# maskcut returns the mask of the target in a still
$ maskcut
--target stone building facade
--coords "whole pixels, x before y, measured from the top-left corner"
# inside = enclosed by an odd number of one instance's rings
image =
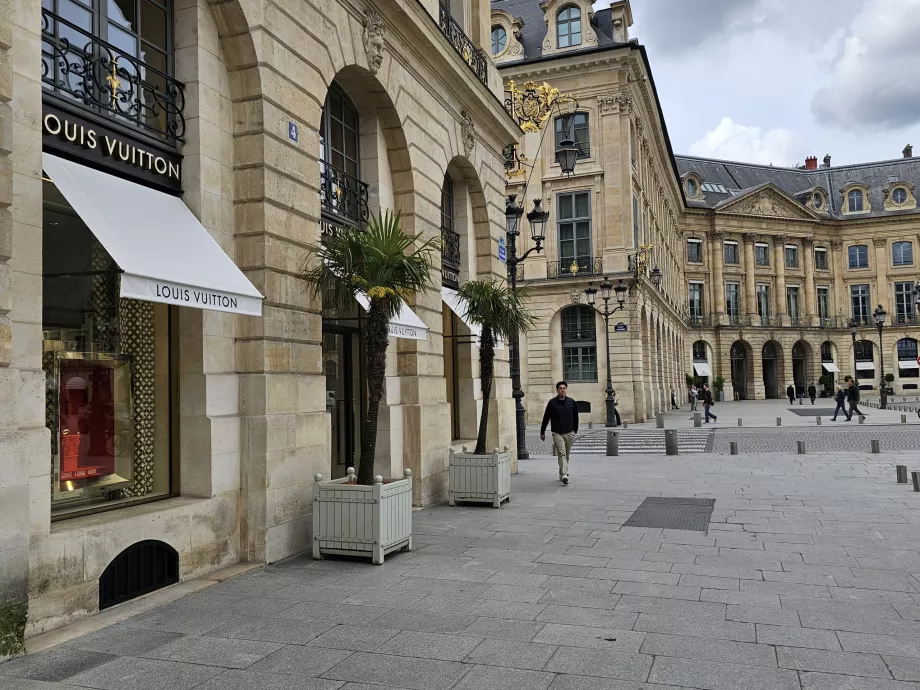
[[[380,416],[379,469],[384,475],[414,470],[416,504],[439,500],[446,492],[447,455],[454,438],[475,436],[479,368],[468,330],[445,305],[441,284],[505,273],[496,251],[504,226],[503,148],[520,134],[501,103],[502,78],[479,46],[487,46],[490,10],[480,0],[363,3],[343,0],[316,6],[291,0],[132,0],[0,4],[0,107],[0,629],[0,657],[19,652],[23,638],[74,620],[137,592],[104,592],[106,576],[138,548],[163,567],[159,582],[184,580],[239,561],[272,562],[305,549],[310,537],[313,474],[336,475],[353,463],[362,405],[361,312],[329,314],[299,278],[311,246],[343,223],[363,223],[369,213],[395,209],[407,230],[428,237],[446,233],[452,251],[432,273],[433,286],[406,305],[411,318],[393,326],[385,406]],[[497,384],[490,445],[512,444],[513,424],[510,385]],[[210,283],[215,265],[239,295]],[[498,376],[507,376],[507,355],[499,353]],[[74,237],[83,238],[73,251],[61,249]]]
[[[895,376],[889,387],[897,394],[917,392],[920,382],[917,339],[920,332],[916,304],[918,217],[915,189],[920,179],[920,164],[907,146],[901,158],[857,165],[833,166],[830,155],[821,164],[812,156],[800,167],[790,169],[677,156],[687,204],[681,223],[688,309],[684,370],[692,374],[724,377],[727,399],[784,398],[788,386],[806,390],[811,383],[830,392],[847,375],[855,375],[862,389],[878,393],[883,373]],[[887,314],[881,343],[872,314],[879,304]]]
[[[605,422],[608,338],[612,381],[622,419],[639,422],[670,406],[670,391],[680,400],[685,390],[682,355],[686,347],[682,294],[684,262],[679,224],[684,204],[677,171],[646,52],[628,33],[632,20],[629,2],[619,0],[596,12],[586,0],[500,0],[492,3],[492,51],[506,85],[522,89],[528,81],[547,84],[575,98],[552,112],[540,131],[525,134],[516,155],[526,159],[508,175],[508,191],[525,200],[528,212],[535,197],[549,213],[543,252],[531,255],[519,268],[519,279],[529,286],[536,325],[521,341],[522,372],[528,423],[540,423],[546,398],[553,395],[556,381],[567,380],[570,395],[583,403],[582,424]],[[611,315],[606,330],[599,296],[596,309],[588,305],[584,289],[599,286],[605,277],[629,287],[620,309]],[[564,176],[553,156],[557,146],[566,135],[578,143],[579,153],[573,176]],[[534,246],[525,228],[519,243],[520,254]],[[659,288],[650,279],[655,267],[662,275]],[[619,306],[614,295],[609,309]]]

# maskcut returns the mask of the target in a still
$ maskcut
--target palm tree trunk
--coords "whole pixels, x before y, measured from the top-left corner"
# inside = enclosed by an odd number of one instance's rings
[[[489,409],[490,400],[494,369],[494,338],[491,328],[484,324],[481,329],[480,342],[480,373],[482,397],[482,409],[476,447],[474,453],[479,454],[486,454],[486,449]]]
[[[380,301],[372,299],[368,313],[366,329],[366,345],[368,401],[367,414],[361,438],[361,452],[357,480],[359,484],[373,485],[374,474],[379,408],[384,389],[386,362],[386,352],[388,344],[388,318]]]

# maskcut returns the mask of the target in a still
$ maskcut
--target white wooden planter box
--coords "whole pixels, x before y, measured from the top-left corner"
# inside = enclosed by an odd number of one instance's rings
[[[452,448],[449,460],[449,504],[453,506],[458,501],[487,502],[498,508],[504,500],[510,501],[511,485],[511,454],[507,448],[503,452],[496,448],[492,454],[482,455],[466,452],[465,446],[462,452],[455,452]]]
[[[322,475],[315,474],[313,514],[313,559],[322,559],[324,554],[332,554],[371,557],[374,564],[382,564],[386,554],[397,550],[412,551],[412,485],[411,470],[405,470],[403,479],[384,480],[381,476],[375,477],[375,484],[371,486],[355,484],[355,470],[349,467],[347,477],[336,480],[322,481]]]

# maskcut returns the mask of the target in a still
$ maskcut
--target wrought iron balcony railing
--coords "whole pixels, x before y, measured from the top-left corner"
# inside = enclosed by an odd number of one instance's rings
[[[344,224],[359,228],[363,227],[369,218],[368,199],[368,185],[359,179],[340,170],[325,161],[320,161],[320,179],[321,211],[324,217],[333,224],[339,225]]]
[[[448,7],[443,4],[439,3],[439,27],[456,51],[467,64],[479,80],[484,84],[488,85],[487,60],[481,50],[471,41],[462,28],[452,16]]]
[[[744,315],[731,315],[731,313],[728,317],[730,325],[735,326],[752,326],[752,320],[750,316]]]
[[[42,54],[41,77],[44,87],[65,102],[76,103],[83,109],[98,115],[113,117],[117,121],[174,144],[183,141],[186,128],[184,116],[185,100],[184,85],[157,67],[97,37],[62,17],[42,8]]]
[[[692,316],[687,317],[687,325],[691,327],[707,327],[712,325],[712,318],[709,316]]]
[[[590,275],[600,275],[603,269],[602,264],[602,257],[579,257],[575,259],[569,259],[558,261],[552,261],[547,263],[547,279],[568,278]]]
[[[596,328],[589,328],[579,329],[563,329],[562,334],[562,342],[585,342],[596,341]]]
[[[809,325],[806,317],[791,316],[790,319],[790,325],[795,327],[799,327]]]
[[[442,249],[441,248],[442,263],[442,282],[450,287],[455,288],[459,287],[459,275],[461,258],[460,241],[460,235],[449,228],[441,227]]]
[[[759,319],[760,321],[760,325],[765,327],[778,325],[779,322],[777,318],[772,316],[760,315]]]
[[[899,326],[904,325],[915,326],[920,325],[920,317],[916,314],[897,314],[895,317],[892,325]]]

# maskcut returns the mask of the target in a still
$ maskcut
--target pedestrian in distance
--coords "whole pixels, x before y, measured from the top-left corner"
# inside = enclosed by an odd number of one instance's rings
[[[705,414],[705,423],[709,423],[712,418],[713,422],[717,421],[717,416],[711,412],[711,408],[715,405],[712,394],[708,384],[703,384],[703,402]]]
[[[849,406],[849,416],[848,421],[851,421],[854,414],[861,416],[864,414],[858,409],[858,404],[860,396],[858,387],[852,379],[849,383],[849,387],[847,393],[847,398]]]
[[[621,426],[621,418],[617,408],[619,401],[615,391],[611,394],[613,395],[613,412],[615,420],[615,426]]]
[[[676,402],[675,392],[673,386],[670,389],[672,410],[674,410],[679,409],[679,408]]]
[[[814,406],[817,395],[817,390],[815,384],[811,383],[808,388],[808,394],[810,398],[812,406],[813,404]]]
[[[698,408],[699,394],[699,390],[695,384],[690,387],[690,396],[691,412],[696,412]]]
[[[567,397],[567,384],[564,380],[556,384],[557,395],[547,403],[540,431],[540,439],[545,442],[545,432],[548,424],[550,424],[554,447],[557,455],[559,468],[559,478],[562,483],[567,485],[569,481],[569,465],[571,449],[577,432],[579,422],[577,405],[573,398]]]
[[[802,405],[805,394],[805,389],[804,384],[798,383],[800,384],[796,384],[796,395],[799,401],[799,404]]]
[[[786,390],[786,394],[789,400],[790,405],[794,404],[795,394],[795,390],[792,384],[789,384]]]
[[[842,412],[849,422],[851,418],[846,408],[847,398],[847,392],[839,384],[836,389],[835,399],[836,403],[836,407],[831,421],[836,421],[838,413]]]

